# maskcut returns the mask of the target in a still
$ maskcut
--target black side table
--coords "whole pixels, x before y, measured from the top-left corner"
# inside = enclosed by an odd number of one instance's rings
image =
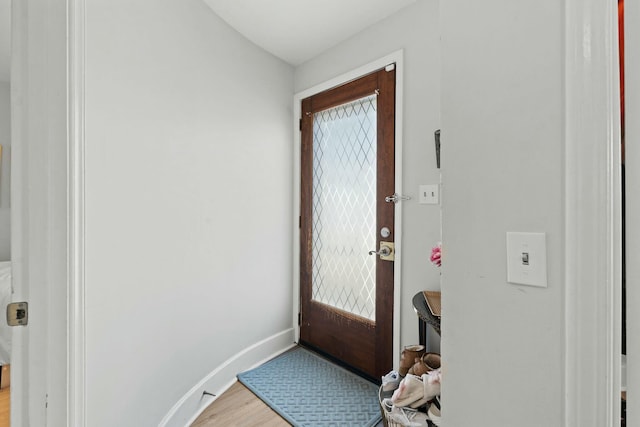
[[[432,314],[427,304],[422,291],[414,295],[412,302],[415,311],[419,319],[419,344],[424,345],[426,349],[427,324],[431,326],[440,337],[441,332],[440,329],[441,318]]]

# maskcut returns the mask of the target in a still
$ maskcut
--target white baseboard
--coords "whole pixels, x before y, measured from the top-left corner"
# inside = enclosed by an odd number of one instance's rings
[[[251,369],[280,354],[294,346],[294,329],[287,329],[263,340],[239,352],[216,368],[184,395],[170,410],[160,423],[158,427],[189,427],[203,411],[236,381],[236,374]],[[204,390],[217,396],[203,395]]]

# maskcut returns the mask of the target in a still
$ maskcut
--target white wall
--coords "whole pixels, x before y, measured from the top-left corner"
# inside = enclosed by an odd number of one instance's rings
[[[161,0],[117,1],[87,0],[86,5],[86,366],[87,426],[154,426],[197,383],[228,360],[255,343],[291,328],[291,163],[291,130],[292,68],[259,49],[234,32],[200,0]]]
[[[10,84],[7,82],[0,81],[0,145],[2,145],[2,157],[0,167],[0,261],[10,260],[11,256],[10,249],[10,170],[11,164],[10,160],[11,152],[11,129],[10,120],[11,116],[10,109]]]
[[[412,196],[412,200],[403,202],[402,266],[395,266],[402,268],[401,301],[401,346],[418,343],[418,322],[411,303],[412,296],[420,290],[440,290],[439,271],[429,263],[430,250],[440,239],[440,210],[438,205],[419,205],[417,201],[418,188],[419,184],[437,184],[441,180],[436,164],[433,132],[440,127],[440,57],[438,15],[438,2],[433,0],[418,0],[415,4],[404,9],[296,68],[295,73],[295,91],[300,92],[373,61],[400,49],[404,49],[404,107],[403,140],[403,194]]]
[[[443,312],[454,321],[443,323],[442,351],[446,369],[443,385],[444,421],[447,425],[563,426],[564,273],[563,212],[564,143],[563,64],[563,3],[554,1],[526,2],[447,0],[441,6],[443,67],[442,71],[443,209]],[[506,231],[547,232],[548,289],[513,285],[506,282]]]

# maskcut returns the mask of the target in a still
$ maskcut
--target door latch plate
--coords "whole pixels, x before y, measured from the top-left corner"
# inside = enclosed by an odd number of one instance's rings
[[[11,303],[7,305],[6,313],[7,323],[10,326],[26,326],[28,323],[28,302],[17,302],[15,303]]]

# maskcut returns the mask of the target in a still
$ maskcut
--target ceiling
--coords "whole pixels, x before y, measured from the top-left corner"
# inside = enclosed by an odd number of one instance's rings
[[[417,0],[243,0],[202,0],[220,17],[255,44],[292,65],[296,66],[312,58],[401,9],[413,3]],[[10,73],[10,34],[11,0],[0,0],[0,81],[9,81]]]
[[[316,56],[327,49],[336,45],[375,23],[405,7],[416,2],[416,0],[272,0],[203,0],[211,9],[231,26],[255,44],[292,65],[296,66]]]

